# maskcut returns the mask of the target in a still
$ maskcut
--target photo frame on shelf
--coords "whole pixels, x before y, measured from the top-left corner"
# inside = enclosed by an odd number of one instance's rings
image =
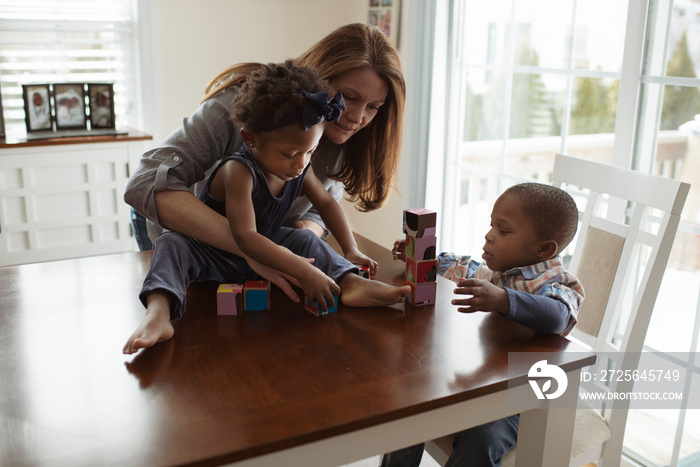
[[[114,95],[113,83],[88,83],[89,119],[91,127],[91,129],[115,129]]]
[[[392,41],[397,48],[399,47],[400,13],[400,0],[368,0],[368,23],[377,27],[383,31]]]
[[[79,129],[87,129],[87,116],[85,102],[86,93],[84,83],[61,83],[57,84],[53,84],[53,92],[55,107],[55,121],[57,130]]]
[[[51,95],[49,84],[32,84],[28,85],[22,85],[23,89],[23,95],[27,132],[49,131],[53,131],[53,123]]]

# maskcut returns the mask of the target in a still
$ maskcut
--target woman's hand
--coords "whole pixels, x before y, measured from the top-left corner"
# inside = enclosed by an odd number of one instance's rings
[[[300,298],[294,290],[292,286],[302,287],[297,279],[287,274],[264,265],[250,258],[246,258],[248,264],[257,274],[279,287],[290,299],[297,303],[300,303]],[[314,258],[302,258],[311,264],[314,262]]]
[[[370,269],[370,277],[375,278],[378,267],[378,263],[363,253],[357,248],[352,248],[345,252],[345,258],[349,261],[355,264],[366,266]]]
[[[476,279],[464,279],[459,282],[458,287],[454,290],[454,294],[470,295],[470,298],[462,299],[454,299],[451,303],[459,306],[458,311],[464,313],[469,313],[478,311],[491,312],[497,312],[505,317],[509,312],[509,301],[507,293],[504,289],[493,284],[487,281]]]

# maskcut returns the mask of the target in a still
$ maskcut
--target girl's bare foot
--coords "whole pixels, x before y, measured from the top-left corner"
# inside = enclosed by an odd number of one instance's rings
[[[137,328],[132,334],[123,348],[123,354],[132,354],[143,348],[150,347],[160,342],[170,339],[174,334],[174,329],[170,321],[170,303],[167,296],[158,292],[152,292],[147,298],[147,308],[146,315]]]
[[[366,279],[355,274],[350,273],[345,275],[340,281],[341,293],[340,299],[343,304],[350,307],[362,307],[385,306],[391,305],[405,301],[406,297],[410,294],[410,286],[406,285],[402,286],[394,286],[378,281]]]

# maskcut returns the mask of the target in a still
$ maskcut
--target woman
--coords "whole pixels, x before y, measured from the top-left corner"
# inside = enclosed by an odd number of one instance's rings
[[[362,212],[379,208],[388,199],[398,163],[402,136],[402,121],[405,99],[405,85],[397,51],[385,35],[376,27],[359,24],[342,26],[324,38],[295,60],[296,64],[313,66],[345,99],[347,108],[338,122],[328,126],[312,162],[313,170],[329,192],[338,200],[342,195],[342,187]],[[189,190],[198,182],[203,181],[218,160],[233,153],[242,143],[240,129],[230,119],[230,105],[237,88],[249,73],[260,68],[261,64],[249,63],[231,66],[209,82],[202,106],[158,147],[145,154],[137,171],[129,182],[125,195],[126,202],[157,224],[240,256],[244,256],[234,241],[226,219],[201,203]],[[300,198],[293,206],[285,224],[308,228],[320,236],[325,232],[325,228],[307,200]],[[259,274],[274,283],[293,299],[297,296],[283,274],[249,260],[250,266]]]

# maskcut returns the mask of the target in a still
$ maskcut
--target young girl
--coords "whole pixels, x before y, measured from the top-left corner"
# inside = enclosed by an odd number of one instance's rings
[[[290,61],[280,65],[270,64],[251,74],[234,97],[232,119],[241,124],[241,135],[246,145],[238,152],[222,160],[211,175],[199,198],[213,209],[226,217],[233,237],[243,252],[257,262],[285,273],[325,310],[337,294],[344,305],[353,307],[390,305],[404,300],[410,291],[409,286],[392,286],[360,277],[355,263],[369,266],[373,274],[377,264],[359,250],[341,208],[309,168],[309,162],[320,141],[326,122],[338,120],[345,106],[342,95],[338,94],[329,101],[330,86],[320,78],[313,68],[293,65]],[[190,282],[204,280],[224,282],[242,282],[253,277],[254,273],[243,258],[174,232],[166,232],[156,240],[152,262],[139,297],[147,308],[146,316],[124,346],[123,353],[130,354],[172,337],[174,330],[171,321],[180,317],[185,307],[186,289]],[[345,257],[341,256],[309,230],[281,227],[282,223],[292,203],[301,194],[310,200],[342,248]],[[313,265],[304,258],[313,258]]]

